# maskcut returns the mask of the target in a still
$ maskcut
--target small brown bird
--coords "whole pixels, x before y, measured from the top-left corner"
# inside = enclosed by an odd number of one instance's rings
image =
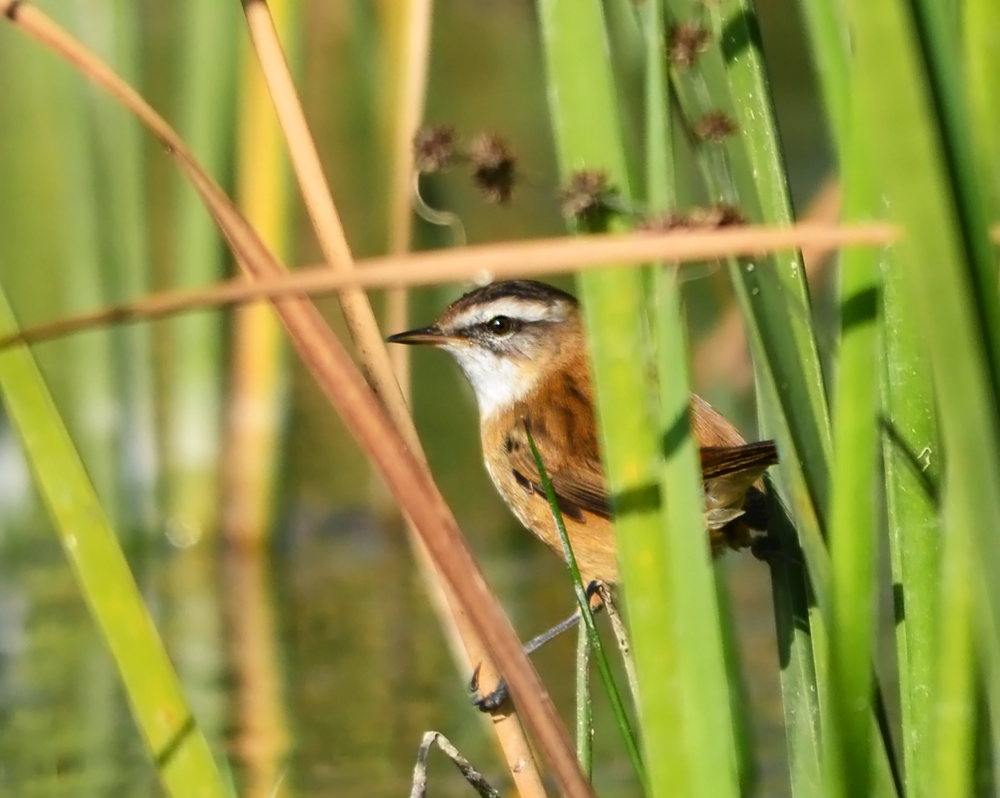
[[[562,290],[535,281],[510,281],[491,284],[466,294],[449,307],[433,325],[390,336],[389,342],[437,346],[452,354],[473,386],[479,407],[483,453],[486,467],[499,493],[521,522],[560,556],[563,550],[527,439],[528,426],[552,482],[584,584],[597,580],[616,584],[619,579],[613,511],[602,467],[582,317],[577,299]],[[779,460],[773,441],[747,444],[733,426],[701,398],[691,396],[691,429],[700,448],[706,506],[705,519],[713,554],[751,545],[751,530],[764,528],[761,477],[765,469]]]

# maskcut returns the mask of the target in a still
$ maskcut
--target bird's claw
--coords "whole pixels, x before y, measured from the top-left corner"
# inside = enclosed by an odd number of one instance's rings
[[[472,703],[483,713],[492,713],[499,709],[508,701],[508,689],[505,681],[501,677],[493,691],[483,694],[480,689],[479,680],[482,663],[479,663],[474,670],[469,685]]]

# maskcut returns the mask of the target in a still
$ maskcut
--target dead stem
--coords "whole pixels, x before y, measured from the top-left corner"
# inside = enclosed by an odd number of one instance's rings
[[[163,317],[186,311],[292,296],[317,296],[336,292],[346,286],[394,287],[539,276],[613,267],[625,268],[635,263],[663,261],[694,262],[735,255],[804,247],[883,246],[896,241],[898,230],[886,222],[846,226],[804,224],[786,228],[752,226],[705,231],[673,231],[661,233],[606,234],[583,237],[565,237],[472,246],[456,249],[363,259],[352,272],[334,273],[320,265],[250,281],[228,280],[210,288],[159,292],[137,301],[28,328],[0,340],[0,350],[17,343],[33,343],[89,328]]]
[[[393,121],[392,167],[389,208],[389,254],[407,253],[411,245],[413,211],[412,186],[415,175],[413,141],[422,119],[426,92],[432,13],[432,0],[408,0],[398,25],[397,38],[401,55],[396,73],[399,86],[396,117]],[[392,331],[408,329],[408,291],[403,287],[386,292],[385,327]],[[406,347],[395,347],[389,354],[399,384],[408,402],[410,387],[410,350]]]
[[[296,347],[326,395],[405,509],[472,627],[485,640],[510,683],[562,790],[571,795],[592,796],[592,789],[579,770],[566,733],[539,678],[523,654],[518,639],[467,548],[454,519],[418,455],[406,443],[340,343],[312,304],[295,298],[275,301],[274,306]],[[6,0],[0,0],[0,12],[27,34],[46,45],[119,100],[157,136],[201,196],[231,246],[241,267],[256,279],[282,274],[283,268],[213,180],[201,168],[171,127],[105,64],[35,8]]]
[[[262,0],[242,0],[252,40],[286,140],[302,196],[323,254],[334,271],[347,274],[355,271],[355,264],[301,105],[266,2]],[[358,287],[339,292],[339,299],[350,334],[369,382],[384,405],[390,417],[430,479],[421,445],[402,391],[395,375],[372,308],[365,292]],[[469,664],[485,662],[487,670],[497,671],[487,653],[485,646],[468,625],[459,620],[461,613],[454,598],[443,584],[418,535],[411,528],[410,539],[423,580],[444,629],[451,639],[460,641],[453,649],[464,651]],[[545,795],[519,719],[513,713],[501,723],[493,725],[508,762],[528,761],[528,765],[511,772],[523,794],[531,796]]]

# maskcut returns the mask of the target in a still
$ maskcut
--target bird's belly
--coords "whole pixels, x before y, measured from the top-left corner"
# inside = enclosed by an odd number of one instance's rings
[[[616,584],[619,580],[614,524],[605,518],[584,512],[582,522],[564,515],[563,519],[572,550],[585,585],[594,580]],[[518,482],[510,469],[486,458],[487,470],[495,486],[507,505],[522,524],[538,538],[565,559],[562,543],[549,505],[546,499]]]

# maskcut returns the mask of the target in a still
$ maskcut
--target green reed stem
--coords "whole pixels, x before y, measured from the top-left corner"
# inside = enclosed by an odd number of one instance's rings
[[[873,684],[874,598],[876,594],[875,567],[877,554],[876,495],[878,435],[879,252],[854,249],[841,256],[841,308],[842,326],[834,404],[834,430],[835,450],[830,531],[833,617],[830,632],[830,676],[827,699],[831,722],[827,729],[827,796],[837,784],[845,796],[870,794],[873,756],[870,702]],[[865,183],[849,184],[847,213],[856,218],[851,202],[867,208],[871,194]],[[854,176],[848,166],[848,178]]]
[[[966,0],[962,5],[964,38],[961,50],[964,56],[964,74],[968,95],[970,124],[969,129],[975,149],[976,175],[987,205],[987,216],[995,221],[1000,213],[1000,138],[995,134],[1000,128],[1000,87],[996,81],[1000,71],[1000,5],[992,0]]]
[[[829,672],[824,699],[828,714],[825,744],[826,794],[859,795],[872,789],[872,765],[878,755],[869,710],[873,687],[872,660],[875,635],[873,605],[876,593],[875,566],[877,552],[876,503],[879,430],[879,366],[880,252],[855,248],[840,254],[841,330],[834,398],[834,428],[835,452],[830,517],[832,607]],[[835,132],[845,186],[845,217],[852,220],[869,218],[879,202],[861,139],[864,131],[853,123],[857,118],[851,99],[847,36],[840,9],[830,2],[805,3],[817,62],[822,65],[821,80],[829,119]],[[891,795],[892,785],[883,780],[877,791]]]
[[[821,606],[826,606],[827,562],[824,535],[829,504],[831,443],[825,381],[821,370],[804,271],[798,252],[748,259],[730,259],[728,266],[747,326],[748,337],[761,386],[762,411],[769,420],[769,433],[777,438],[786,474],[780,483],[794,513],[799,544],[811,571]],[[702,175],[712,201],[734,205],[749,221],[787,225],[792,217],[784,168],[760,46],[760,36],[752,4],[734,0],[709,8],[694,0],[678,0],[670,5],[678,22],[703,22],[713,34],[710,45],[690,69],[673,68],[672,83],[686,127],[694,138]],[[696,139],[694,128],[707,113],[719,113],[736,125],[737,132],[720,141]]]
[[[875,176],[883,190],[888,215],[906,231],[896,249],[897,267],[921,330],[936,390],[936,406],[947,467],[943,487],[943,581],[971,563],[974,570],[966,575],[973,596],[956,617],[944,613],[958,596],[941,593],[939,636],[971,624],[983,641],[1000,637],[1000,589],[994,577],[1000,567],[1000,493],[1000,461],[995,363],[996,338],[992,318],[998,305],[995,265],[975,194],[979,186],[965,167],[968,127],[962,124],[962,99],[941,97],[954,87],[955,50],[925,29],[930,18],[911,4],[893,0],[872,4],[855,0],[847,4],[855,56],[856,92]],[[949,664],[963,653],[939,640],[936,653],[938,685],[931,698],[934,719],[931,794],[963,794],[976,749],[965,732],[974,695],[972,678],[961,664]],[[990,646],[981,646],[987,683],[994,683],[1000,666]],[[932,446],[925,457],[931,465],[941,458]],[[907,131],[905,136],[893,135],[886,125]]]
[[[586,627],[582,625],[578,627],[576,661],[576,741],[577,754],[581,768],[588,779],[592,779],[593,765],[593,711],[590,686],[590,650],[589,639]]]
[[[588,643],[594,653],[600,675],[611,703],[613,712],[635,772],[641,784],[646,785],[646,774],[636,738],[629,721],[625,707],[618,690],[591,611],[588,596],[568,537],[556,494],[528,425],[524,425],[528,441],[559,534],[564,554],[572,579],[575,594],[581,615],[581,622],[586,631]]]
[[[206,739],[183,696],[178,681],[113,531],[29,349],[21,346],[0,354],[0,388],[6,408],[17,430],[64,551],[73,568],[82,593],[116,663],[137,722],[166,793],[177,798],[222,798],[227,792]],[[4,294],[0,291],[0,334],[16,332],[16,321]]]
[[[831,443],[825,393],[802,264],[798,252],[729,262],[733,285],[743,310],[758,377],[759,402],[766,432],[777,438],[782,461],[776,480],[793,514],[775,496],[771,496],[770,533],[781,545],[771,564],[787,740],[793,790],[810,795],[821,785],[820,736],[822,709],[818,697],[825,673],[825,636],[816,603],[827,608],[830,565],[823,538],[830,484]],[[755,11],[751,3],[734,0],[710,7],[691,0],[672,2],[673,23],[701,24],[711,32],[710,44],[691,67],[673,65],[672,82],[684,122],[690,133],[706,113],[719,112],[734,123],[738,132],[721,141],[694,141],[704,181],[712,201],[733,204],[751,221],[786,223],[792,220],[786,180],[762,55]],[[802,560],[809,564],[809,577],[804,573]]]
[[[728,624],[721,622],[729,611],[719,606],[726,593],[718,590],[704,536],[704,504],[698,446],[690,428],[690,385],[689,352],[680,286],[675,269],[668,264],[655,264],[650,278],[659,383],[661,466],[662,533],[673,571],[667,579],[672,607],[684,608],[673,616],[673,636],[665,648],[684,653],[670,656],[676,663],[675,700],[683,706],[683,724],[672,732],[672,744],[687,752],[695,783],[705,795],[736,795],[744,776],[751,778],[747,763],[751,758],[738,720],[742,714],[741,677],[730,680],[729,665],[738,670],[737,658],[727,662],[726,652],[736,652]],[[673,208],[680,190],[674,159],[666,51],[663,44],[667,37],[665,2],[649,2],[641,9],[646,48],[646,126],[645,149],[647,200],[650,213],[665,213]]]
[[[704,537],[697,458],[688,427],[686,376],[673,382],[675,374],[687,374],[677,295],[657,290],[657,333],[671,345],[660,354],[671,363],[660,379],[678,386],[662,408],[647,374],[654,359],[648,292],[654,272],[623,271],[584,274],[579,279],[588,331],[605,470],[615,509],[615,525],[634,646],[651,794],[658,796],[704,794],[724,796],[735,793],[737,781],[732,728],[710,564]],[[594,0],[546,0],[539,5],[554,133],[563,178],[582,168],[601,170],[624,204],[636,201],[623,129],[620,86],[616,82],[602,5]],[[624,230],[630,221],[612,214],[607,219],[588,219],[577,226],[587,230]],[[669,163],[670,151],[660,148],[660,163]],[[662,51],[659,37],[646,58]],[[664,484],[673,492],[662,501]]]
[[[168,521],[176,538],[190,542],[216,531],[219,501],[219,456],[222,434],[222,325],[217,313],[203,312],[171,320],[168,326],[167,395],[165,404],[166,494]],[[243,29],[238,3],[207,3],[190,0],[178,6],[185,42],[178,85],[179,131],[190,148],[210,172],[220,176],[231,164],[238,32]],[[187,185],[179,184],[174,223],[170,282],[180,288],[217,281],[223,273],[223,241],[205,208]]]
[[[135,299],[151,291],[152,275],[148,217],[158,212],[151,202],[144,160],[146,153],[144,134],[125,109],[101,93],[83,92],[89,124],[72,133],[85,139],[88,148],[83,157],[95,175],[92,188],[93,219],[97,226],[96,256],[100,259],[99,277],[104,287],[102,303],[119,303]],[[120,533],[141,531],[151,535],[157,513],[159,469],[158,463],[152,333],[149,325],[132,325],[108,330],[114,382],[112,402],[116,408],[117,422],[113,427],[116,439],[105,447],[116,454],[115,479],[119,486]],[[143,10],[130,0],[118,0],[97,4],[83,0],[75,0],[75,29],[79,30],[84,41],[108,57],[117,72],[133,86],[142,87],[143,57],[150,57],[144,49]],[[63,272],[68,274],[76,268],[76,252],[73,263]],[[74,83],[74,93],[82,93]]]

